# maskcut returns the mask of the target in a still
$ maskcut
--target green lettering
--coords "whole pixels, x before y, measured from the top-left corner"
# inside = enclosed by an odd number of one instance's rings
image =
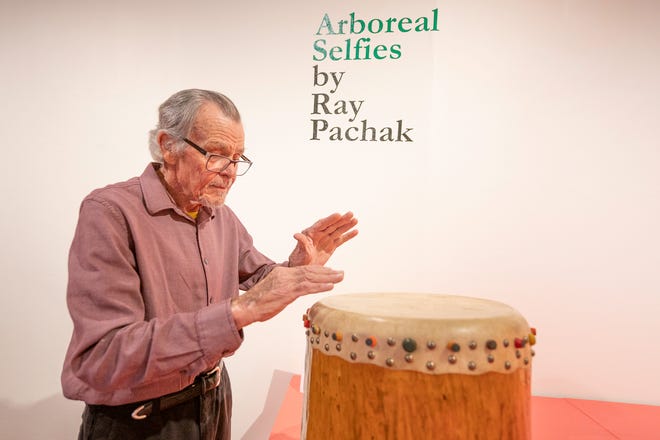
[[[343,34],[342,35],[345,33],[344,30],[344,25],[347,24],[348,24],[348,20],[341,20],[338,22],[339,26],[339,34]]]
[[[330,52],[329,55],[331,60],[335,61],[342,60],[342,48],[338,46],[337,46],[330,48]]]
[[[393,44],[390,49],[391,53],[390,58],[393,59],[397,59],[401,58],[402,53],[401,52],[401,45],[399,44]]]
[[[428,21],[427,17],[419,17],[415,22],[416,25],[415,30],[417,32],[428,31],[430,30],[428,26]]]
[[[327,13],[325,13],[321,23],[316,33],[316,35],[322,35],[322,31],[324,28],[327,30],[325,34],[328,35],[334,35],[336,34],[333,29],[332,24],[329,17]]]
[[[387,46],[383,45],[377,45],[374,49],[374,58],[381,60],[386,58],[386,55],[381,55],[380,52],[384,50],[387,50]]]
[[[393,22],[394,24],[397,20],[397,18],[394,18],[392,17],[387,19],[387,28],[386,32],[388,33],[392,33],[393,32],[392,28]]]
[[[403,33],[410,32],[412,28],[404,28],[404,26],[407,26],[412,24],[412,20],[408,17],[404,17],[399,20],[398,27],[399,31]]]
[[[320,58],[318,54],[314,54],[313,59],[315,61],[322,61],[327,57],[327,53],[324,47],[323,47],[327,41],[323,39],[319,39],[314,42],[314,50],[322,55],[320,55]]]
[[[353,34],[361,34],[365,29],[366,24],[363,20],[359,19],[355,19],[355,14],[353,11],[350,15],[350,33]],[[356,28],[355,24],[359,25],[359,30],[357,29]]]

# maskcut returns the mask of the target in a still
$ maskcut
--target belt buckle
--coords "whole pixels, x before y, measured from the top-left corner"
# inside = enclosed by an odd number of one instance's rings
[[[144,414],[140,414],[146,407],[149,403],[147,404],[143,404],[138,407],[131,413],[131,417],[136,420],[142,420],[146,418],[149,414],[150,413]]]
[[[148,402],[137,407],[131,414],[131,417],[135,420],[142,420],[146,418],[151,414],[152,408],[152,402]],[[211,370],[203,374],[203,379],[211,378],[214,374],[215,376],[213,387],[208,389],[215,389],[220,385],[222,377],[221,374],[221,370],[224,363],[221,363]],[[203,393],[207,392],[206,386],[206,382],[202,380],[200,385]],[[141,413],[146,410],[146,413],[143,414]],[[193,386],[197,386],[194,383]]]
[[[208,372],[204,374],[204,378],[208,378],[216,374],[217,374],[213,388],[217,388],[220,384],[221,380],[221,369],[220,365],[219,365],[214,368]]]

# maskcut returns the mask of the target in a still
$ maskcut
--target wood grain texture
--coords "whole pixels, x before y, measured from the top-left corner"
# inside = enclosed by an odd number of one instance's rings
[[[451,374],[433,375],[409,371],[395,370],[367,364],[352,363],[335,356],[325,355],[318,350],[313,350],[306,405],[306,440],[331,440],[372,439],[376,440],[437,439],[464,440],[491,439],[526,440],[531,438],[530,404],[531,400],[531,368],[520,368],[508,374],[491,372],[480,375]]]

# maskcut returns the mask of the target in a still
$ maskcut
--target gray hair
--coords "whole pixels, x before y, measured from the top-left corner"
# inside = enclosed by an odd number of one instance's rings
[[[197,89],[186,89],[174,94],[159,106],[159,120],[156,128],[149,131],[149,147],[152,157],[156,162],[163,163],[162,153],[157,139],[159,132],[164,131],[173,137],[178,139],[188,136],[200,107],[207,102],[215,103],[220,108],[221,112],[231,120],[237,122],[241,121],[240,113],[232,101],[224,95],[213,91]],[[173,152],[177,154],[184,149],[186,144],[177,141],[168,147]]]

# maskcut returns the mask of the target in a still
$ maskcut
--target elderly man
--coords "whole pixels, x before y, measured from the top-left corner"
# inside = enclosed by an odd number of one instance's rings
[[[353,213],[330,215],[293,237],[298,241],[287,262],[278,265],[255,249],[251,236],[224,201],[237,176],[243,175],[253,163],[244,155],[244,134],[239,113],[230,99],[216,92],[193,89],[176,93],[160,106],[158,127],[151,132],[150,146],[155,162],[148,165],[141,176],[91,192],[81,203],[79,220],[70,251],[67,300],[74,327],[62,374],[64,396],[86,402],[79,439],[229,439],[232,400],[229,380],[222,359],[236,352],[243,340],[243,328],[252,323],[272,318],[299,296],[329,290],[343,278],[343,272],[323,267],[336,248],[357,235]]]

